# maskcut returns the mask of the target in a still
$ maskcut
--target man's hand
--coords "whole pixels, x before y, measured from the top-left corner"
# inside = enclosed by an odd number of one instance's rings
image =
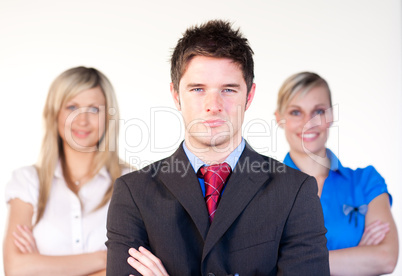
[[[389,223],[385,223],[379,220],[376,220],[365,228],[362,238],[358,245],[359,246],[377,245],[383,240],[390,229],[389,227]]]
[[[25,254],[37,254],[39,253],[36,245],[36,242],[31,229],[30,229],[25,225],[17,225],[17,230],[19,230],[12,233],[14,238],[14,243],[21,252]]]
[[[130,257],[127,260],[128,263],[142,275],[147,276],[168,276],[168,274],[160,260],[148,250],[141,246],[140,246],[138,250],[131,248],[129,250]],[[134,275],[129,275],[132,276]]]

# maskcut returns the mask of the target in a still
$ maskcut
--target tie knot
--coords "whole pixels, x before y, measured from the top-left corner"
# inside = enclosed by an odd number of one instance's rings
[[[221,164],[216,164],[208,166],[203,166],[199,169],[198,174],[199,177],[204,179],[209,175],[217,174],[218,175],[225,179],[227,178],[227,177],[231,172],[231,167],[226,163],[219,163]]]
[[[209,166],[205,166],[201,167],[198,174],[200,178],[204,178],[205,190],[205,198],[209,215],[210,222],[212,222],[217,206],[219,202],[221,193],[225,184],[227,178],[230,174],[231,170],[230,166],[226,163],[221,163],[223,164],[218,164]]]

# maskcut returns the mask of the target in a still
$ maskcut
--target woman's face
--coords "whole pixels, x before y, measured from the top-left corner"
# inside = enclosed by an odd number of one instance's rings
[[[64,148],[69,147],[75,150],[83,152],[92,152],[96,150],[96,145],[105,132],[105,124],[106,112],[105,108],[106,102],[105,97],[100,87],[95,87],[95,88],[84,90],[68,101],[60,109],[58,117],[58,131],[61,138],[63,140]]]
[[[281,115],[277,114],[277,120],[280,119],[285,121],[280,123],[284,128],[286,138],[290,146],[290,151],[307,154],[313,153],[322,157],[325,156],[325,146],[328,136],[328,129],[333,121],[332,110],[330,104],[329,94],[327,88],[323,87],[313,87],[310,91],[303,95],[299,91],[292,99]]]

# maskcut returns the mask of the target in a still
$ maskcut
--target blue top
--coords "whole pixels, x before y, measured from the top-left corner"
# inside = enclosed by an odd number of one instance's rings
[[[384,193],[388,193],[385,181],[372,165],[365,168],[360,168],[353,170],[349,168],[343,167],[337,157],[327,148],[327,156],[330,160],[331,166],[328,177],[325,180],[320,200],[322,205],[325,225],[328,231],[326,235],[328,250],[333,250],[357,246],[364,232],[365,220],[365,216],[368,204],[377,196]],[[285,164],[295,169],[299,170],[288,153],[284,160]],[[392,196],[389,194],[390,203],[392,204]]]
[[[243,138],[240,144],[235,148],[225,160],[223,163],[225,162],[231,167],[232,171],[233,171],[245,147],[245,142]],[[185,141],[183,144],[183,148],[196,174],[198,172],[199,168],[205,165],[209,166],[206,164],[199,158],[190,151],[187,147]],[[199,180],[201,189],[204,197],[205,197],[205,188],[204,179],[202,178],[198,178]],[[223,194],[225,187],[224,187],[221,193],[221,195]]]

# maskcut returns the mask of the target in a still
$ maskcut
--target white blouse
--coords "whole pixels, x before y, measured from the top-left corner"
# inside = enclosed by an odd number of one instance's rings
[[[106,235],[106,220],[108,207],[109,203],[97,210],[93,211],[101,201],[106,191],[111,184],[111,178],[106,169],[102,168],[98,174],[90,181],[81,187],[79,194],[79,198],[68,188],[64,179],[61,166],[60,161],[56,168],[49,198],[43,217],[34,228],[33,232],[39,252],[44,255],[66,255],[86,253],[102,250],[106,250],[105,241],[107,240]],[[27,166],[14,171],[11,179],[7,185],[5,194],[7,203],[13,198],[18,198],[25,202],[32,204],[34,211],[32,223],[36,222],[39,191],[39,182],[36,169],[32,166]]]

